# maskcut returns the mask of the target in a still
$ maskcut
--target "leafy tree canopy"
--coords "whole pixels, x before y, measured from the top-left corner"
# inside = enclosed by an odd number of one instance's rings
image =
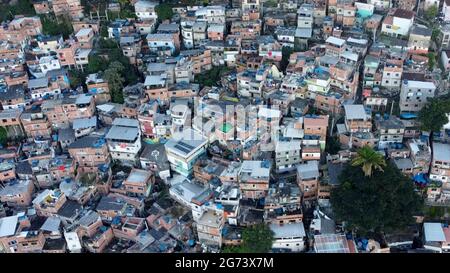
[[[0,127],[0,144],[2,145],[6,145],[7,143],[8,138],[7,134],[7,130],[4,127]]]
[[[41,21],[43,29],[43,33],[47,35],[62,35],[64,39],[66,39],[74,32],[73,27],[69,18],[65,16],[61,16],[57,18],[55,18],[52,16],[41,15]]]
[[[265,224],[259,224],[249,227],[245,228],[242,233],[242,243],[240,246],[232,247],[225,247],[223,251],[225,253],[266,253],[272,248],[273,238],[273,233],[271,229]]]
[[[128,58],[124,56],[122,50],[114,39],[99,39],[99,46],[97,54],[89,54],[89,62],[87,70],[90,73],[95,73],[105,71],[109,67],[111,63],[118,62],[123,65],[124,69],[120,70],[120,74],[125,80],[125,84],[133,84],[138,82],[139,78],[135,69],[133,65],[131,65]]]
[[[158,16],[158,20],[162,21],[167,20],[172,18],[173,16],[172,6],[170,4],[166,3],[159,4],[161,5],[156,6],[155,10]]]
[[[441,98],[431,98],[424,106],[419,112],[418,117],[421,124],[421,129],[425,131],[429,131],[434,132],[440,131],[441,129],[448,121],[446,114],[450,112],[450,99],[446,98],[447,99]]]
[[[435,53],[431,52],[429,52],[428,55],[428,68],[431,72],[432,71],[436,63],[436,57]]]
[[[290,47],[283,47],[282,50],[282,59],[280,64],[280,68],[282,72],[286,71],[287,65],[288,67],[290,55],[294,52],[294,49]]]
[[[33,6],[31,1],[27,0],[19,0],[15,2],[15,3],[11,5],[12,1],[5,1],[11,3],[0,3],[0,21],[11,20],[13,19],[15,15],[20,15],[31,16],[36,14]]]
[[[120,73],[124,71],[124,66],[119,62],[114,60],[104,72],[104,76],[108,83],[109,89],[110,89],[111,97],[112,102],[117,103],[122,103],[124,102],[123,91],[122,92],[124,80]]]
[[[221,66],[217,67],[213,67],[212,69],[201,74],[196,75],[195,79],[195,83],[196,82],[204,86],[214,86],[220,80],[222,75],[228,71],[229,71],[229,68],[225,66]]]
[[[425,18],[428,20],[433,20],[437,17],[438,13],[438,9],[437,5],[434,5],[430,7],[425,11]]]
[[[423,201],[419,195],[415,192],[413,182],[401,173],[398,169],[392,162],[388,162],[383,171],[375,170],[372,176],[366,176],[360,167],[348,164],[339,178],[341,184],[332,190],[330,200],[334,212],[337,220],[344,221],[347,229],[355,231],[360,235],[365,235],[372,232],[390,232],[403,229],[408,225],[414,222],[413,215],[422,209]]]

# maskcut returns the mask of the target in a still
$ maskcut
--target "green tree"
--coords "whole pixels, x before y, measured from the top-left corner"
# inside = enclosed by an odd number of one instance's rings
[[[109,39],[100,39],[99,42],[99,48],[104,49],[112,49],[119,48],[119,45],[116,40],[107,38]]]
[[[243,230],[242,235],[242,243],[240,246],[232,247],[225,247],[223,251],[225,253],[266,253],[272,248],[273,238],[273,233],[271,229],[265,224],[258,224],[253,226],[247,227]]]
[[[159,4],[161,5],[156,6],[155,10],[158,16],[158,20],[161,21],[167,20],[172,18],[173,16],[172,6],[170,4],[166,3]]]
[[[443,126],[448,122],[448,117],[445,115],[450,112],[450,99],[438,98],[430,98],[423,108],[419,111],[418,118],[421,124],[421,130],[429,132],[429,143],[431,150],[431,158],[433,158],[433,137],[435,132],[440,132]],[[431,170],[432,161],[430,159],[428,174],[430,174]]]
[[[124,102],[123,91],[122,92],[123,87],[124,79],[121,75],[121,73],[124,69],[124,66],[119,62],[112,62],[109,66],[104,72],[104,76],[108,83],[108,86],[110,90],[111,98],[112,102],[117,103],[122,103]]]
[[[432,31],[431,40],[437,43],[438,38],[440,33],[440,31],[439,27],[434,27]]]
[[[199,85],[208,86],[212,86],[216,85],[219,80],[221,79],[222,75],[228,71],[229,71],[229,68],[225,66],[217,66],[219,67],[214,67],[210,70],[203,73],[195,76],[195,82],[201,84]]]
[[[278,4],[277,0],[269,0],[265,2],[264,5],[266,7],[270,7],[274,8],[278,6]]]
[[[131,3],[125,3],[127,4],[121,5],[121,8],[120,13],[119,13],[121,18],[137,18],[136,14],[135,13],[134,7],[129,4]]]
[[[128,58],[122,54],[123,52],[118,43],[113,39],[99,39],[98,45],[97,54],[90,54],[89,58],[89,62],[87,71],[90,73],[95,73],[103,71],[107,69],[111,63],[116,62],[120,62],[123,66],[125,68],[120,71],[121,76],[125,79],[125,84],[133,84],[139,82],[139,76],[137,72],[135,67],[130,63]]]
[[[107,38],[109,34],[108,33],[108,28],[106,24],[102,24],[100,27],[100,36],[104,38]]]
[[[97,55],[99,54],[90,54],[88,58],[88,64],[87,71],[90,73],[96,73],[102,71],[104,71],[108,66],[108,59],[107,61],[104,57]]]
[[[377,152],[369,146],[365,146],[357,150],[357,154],[350,164],[353,166],[360,166],[365,175],[366,176],[370,177],[374,170],[378,170],[382,172],[384,167],[387,165],[382,155]]]
[[[294,52],[293,48],[289,47],[283,47],[282,50],[282,59],[280,65],[280,67],[281,71],[285,72],[287,67],[289,63],[289,59],[291,54]]]
[[[414,185],[410,178],[404,176],[396,166],[392,162],[388,162],[385,167],[383,172],[376,169],[373,176],[367,176],[359,167],[348,164],[339,177],[341,184],[337,187],[333,188],[331,192],[330,201],[337,221],[344,221],[346,229],[353,231],[360,235],[366,235],[370,233],[389,232],[401,230],[410,224],[414,223],[414,215],[423,209],[423,201],[419,195],[415,192]]]
[[[8,136],[7,131],[4,127],[0,127],[0,144],[2,145],[6,145],[8,140]]]
[[[330,154],[332,155],[336,154],[340,151],[341,147],[339,140],[336,136],[327,136],[326,145],[325,151]]]
[[[437,17],[438,13],[438,9],[437,5],[434,5],[430,7],[425,11],[425,18],[430,21],[435,19]]]
[[[43,31],[43,33],[47,35],[62,35],[64,39],[67,39],[74,32],[73,27],[71,23],[71,20],[66,16],[62,16],[55,18],[51,16],[43,15],[41,16],[41,20]]]
[[[84,80],[86,76],[82,71],[74,69],[72,69],[68,71],[68,73],[70,84],[72,88],[76,88],[77,86],[82,85]]]
[[[432,71],[434,67],[436,62],[435,60],[436,58],[435,53],[431,52],[429,52],[428,55],[428,67],[430,71]]]
[[[16,1],[3,1],[0,5],[0,21],[9,20],[13,19],[14,15],[19,15],[32,16],[36,14],[33,5],[31,1],[27,0],[18,0]],[[9,3],[4,3],[7,2]]]
[[[118,1],[121,6],[124,6],[130,4],[130,1],[128,0],[120,0]]]

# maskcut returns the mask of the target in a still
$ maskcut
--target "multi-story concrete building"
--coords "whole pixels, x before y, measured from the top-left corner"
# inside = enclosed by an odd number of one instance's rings
[[[54,100],[45,100],[41,106],[42,112],[46,115],[52,126],[58,128],[62,128],[66,127],[76,119],[85,118],[89,118],[93,116],[95,111],[95,106],[94,97],[88,94],[80,94],[80,95]]]
[[[409,37],[408,44],[408,50],[411,52],[419,54],[424,54],[428,53],[428,50],[430,46],[431,41],[432,31],[426,27],[422,26],[414,25],[411,30]]]
[[[128,196],[144,197],[148,197],[152,189],[154,182],[154,176],[152,172],[146,170],[136,169],[132,169],[130,173],[126,179],[123,183],[123,186]]]
[[[387,89],[397,90],[400,88],[403,69],[402,64],[392,63],[385,63],[382,74],[381,86]]]
[[[33,182],[30,180],[22,180],[20,181],[6,184],[0,191],[0,201],[5,203],[9,206],[14,207],[26,207],[30,205],[32,200],[32,196],[35,188]]]
[[[170,163],[172,170],[182,175],[187,177],[191,175],[196,161],[200,156],[206,152],[207,140],[201,135],[196,132],[192,129],[186,129],[179,133],[174,134],[172,138],[165,144],[166,152],[168,160]]]
[[[83,18],[83,7],[80,0],[53,0],[52,3],[53,12],[54,12],[56,16],[64,15],[66,14],[75,19]]]
[[[402,143],[405,130],[405,126],[399,118],[394,116],[390,116],[390,117],[386,119],[382,118],[376,120],[376,124],[379,134],[379,140],[378,145],[379,149],[387,148],[390,144],[395,143]]]
[[[274,234],[274,241],[272,245],[272,249],[287,249],[293,252],[299,252],[305,249],[306,233],[304,227],[303,222],[298,223],[278,224],[270,224],[270,228]]]
[[[400,100],[400,104],[399,102],[401,112],[419,112],[426,103],[428,98],[433,98],[436,93],[436,85],[432,82],[422,81],[404,80],[401,85]]]
[[[301,162],[301,141],[278,141],[275,146],[275,164],[278,171],[287,171],[295,169],[295,165]]]
[[[344,105],[345,115],[345,124],[347,131],[352,132],[370,132],[372,128],[372,124],[371,117],[365,110],[363,105]]]
[[[309,160],[304,163],[297,165],[297,182],[300,188],[302,195],[304,201],[310,201],[316,199],[317,197],[319,185],[319,179],[320,175],[319,170],[319,162],[316,160]]]
[[[0,29],[0,40],[5,41],[10,41],[14,43],[21,43],[28,38],[41,34],[42,34],[42,25],[39,17],[21,17],[19,16],[14,19],[5,26]]]
[[[239,183],[242,194],[244,198],[253,199],[258,199],[266,196],[269,187],[269,183],[271,168],[272,164],[268,161],[243,161],[241,168],[239,172]]]
[[[222,245],[222,232],[224,224],[224,219],[223,212],[216,210],[212,210],[210,209],[203,213],[201,217],[196,221],[197,231],[199,242],[208,246],[212,247],[216,247],[220,248]]]
[[[25,132],[27,136],[36,138],[37,137],[50,138],[51,134],[51,124],[46,116],[38,106],[37,108],[25,110],[22,114],[20,118],[22,124]]]
[[[430,175],[430,179],[439,181],[447,185],[450,181],[450,145],[448,144],[433,142],[433,150],[432,167]]]
[[[105,137],[107,141],[109,151],[113,160],[117,160],[127,164],[135,164],[138,159],[138,155],[141,149],[141,133],[139,127],[139,122],[134,119],[120,118],[116,118],[113,122],[112,126],[108,132]]]
[[[95,136],[86,136],[76,140],[68,146],[69,153],[74,160],[78,163],[79,169],[94,172],[99,165],[104,164],[109,164],[111,159],[109,153],[107,145],[105,139]]]
[[[155,8],[157,5],[157,3],[148,1],[140,0],[141,1],[137,1],[134,5],[135,11],[137,17],[142,20],[146,20],[150,19],[157,20],[158,16],[155,10]]]

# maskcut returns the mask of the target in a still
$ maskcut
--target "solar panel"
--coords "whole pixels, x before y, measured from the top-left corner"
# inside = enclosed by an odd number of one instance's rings
[[[177,149],[186,153],[188,153],[192,150],[189,149],[184,148],[186,147],[181,146],[178,144],[177,143],[174,147]]]
[[[193,150],[194,148],[194,147],[184,142],[180,141],[179,143],[178,141],[178,144],[188,149]]]

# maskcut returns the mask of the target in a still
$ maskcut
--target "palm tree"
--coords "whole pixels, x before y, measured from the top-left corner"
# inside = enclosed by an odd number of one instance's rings
[[[369,146],[366,145],[358,150],[357,153],[356,157],[352,160],[352,166],[361,166],[362,169],[366,177],[367,176],[371,176],[373,171],[376,169],[383,171],[383,167],[385,167],[386,163],[382,155],[381,155],[374,150]]]

